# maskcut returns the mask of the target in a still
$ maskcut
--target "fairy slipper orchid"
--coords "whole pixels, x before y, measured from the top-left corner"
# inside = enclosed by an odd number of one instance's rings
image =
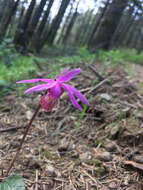
[[[58,98],[62,95],[64,91],[67,91],[71,101],[73,105],[77,108],[82,111],[82,108],[77,101],[75,97],[79,98],[82,102],[88,105],[89,105],[88,101],[77,89],[70,85],[65,83],[69,81],[82,71],[80,68],[74,69],[73,68],[70,72],[69,70],[69,66],[68,68],[63,69],[60,76],[57,76],[53,79],[43,78],[39,78],[27,80],[18,81],[17,83],[31,83],[44,82],[44,84],[40,84],[26,90],[25,93],[28,93],[41,91],[46,90],[46,94],[41,97],[40,102],[41,106],[45,109],[44,110],[48,112],[52,110],[53,107],[57,104],[58,100]]]

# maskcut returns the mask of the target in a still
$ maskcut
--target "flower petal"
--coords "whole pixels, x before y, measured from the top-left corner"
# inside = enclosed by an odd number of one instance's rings
[[[82,102],[88,105],[89,105],[89,103],[87,99],[81,94],[83,93],[79,93],[81,92],[77,90],[77,89],[70,85],[66,84],[71,91],[72,91],[75,96],[79,98]]]
[[[79,109],[81,112],[82,110],[82,108],[78,103],[72,93],[68,85],[66,84],[62,84],[62,87],[66,89],[69,95],[71,101],[73,105]]]
[[[42,96],[40,99],[40,104],[44,109],[46,112],[50,112],[57,104],[58,103],[58,99],[55,99],[50,93],[46,93],[48,94]]]
[[[67,67],[65,68],[61,71],[62,76],[63,75],[66,74],[70,68],[71,67]]]
[[[80,68],[76,68],[78,69],[74,69],[68,72],[60,77],[59,77],[58,81],[61,82],[66,82],[72,79],[73,78],[82,71]]]
[[[38,78],[36,79],[32,79],[19,81],[15,82],[17,83],[34,83],[42,81],[43,82],[50,82],[48,83],[53,82],[55,81],[52,79],[46,79]]]
[[[54,98],[59,98],[62,94],[63,92],[59,83],[57,83],[52,89],[51,87],[51,92],[52,96],[56,97]]]
[[[24,92],[27,93],[36,92],[49,89],[50,88],[51,88],[56,85],[56,82],[52,82],[54,83],[47,84],[43,84],[34,86],[35,87],[30,88]]]

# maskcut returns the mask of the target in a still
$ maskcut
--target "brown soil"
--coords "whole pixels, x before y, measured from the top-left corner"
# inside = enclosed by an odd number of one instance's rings
[[[96,189],[101,190],[143,190],[143,90],[142,92],[143,68],[140,66],[134,66],[134,77],[130,77],[121,67],[112,68],[108,68],[102,78],[97,75],[96,71],[99,73],[103,71],[100,65],[92,66],[92,68],[87,65],[83,65],[83,73],[78,77],[70,82],[71,84],[79,89],[89,100],[91,106],[86,109],[84,114],[74,108],[69,100],[67,93],[62,96],[57,106],[50,113],[46,113],[41,109],[27,137],[22,150],[18,157],[12,170],[11,175],[16,173],[23,176],[28,190],[92,190]],[[11,161],[17,150],[27,124],[39,102],[40,95],[34,94],[27,95],[19,98],[16,92],[5,97],[1,105],[0,114],[0,176],[4,175],[9,166]],[[19,129],[12,129],[15,127],[22,127]],[[96,78],[98,78],[102,81],[97,82]],[[36,182],[38,185],[36,188]]]

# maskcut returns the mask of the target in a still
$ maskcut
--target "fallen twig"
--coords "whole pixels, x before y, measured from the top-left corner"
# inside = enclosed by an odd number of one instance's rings
[[[35,185],[35,190],[38,190],[38,170],[36,170],[36,174]]]
[[[103,81],[104,80],[104,76],[103,78],[96,69],[94,65],[94,67],[90,65],[88,67],[94,72],[97,77],[98,77],[99,81]]]
[[[96,185],[97,187],[99,185],[99,181],[98,183],[97,180],[94,178],[83,169],[82,168],[82,172],[92,180]]]
[[[6,132],[13,131],[24,128],[26,128],[26,126],[15,126],[17,127],[12,127],[0,130],[0,133]]]
[[[102,86],[103,84],[108,83],[109,83],[109,78],[105,79],[99,83],[95,86],[94,87],[90,87],[83,89],[79,90],[82,92],[87,92],[87,90],[89,94],[90,93],[95,90],[96,90]]]
[[[99,83],[88,92],[90,93],[96,90],[104,84],[109,82],[109,78],[105,79]]]

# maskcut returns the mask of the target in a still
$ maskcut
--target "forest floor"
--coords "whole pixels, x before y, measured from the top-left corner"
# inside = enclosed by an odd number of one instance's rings
[[[80,76],[70,82],[74,86],[78,88],[90,101],[90,107],[84,107],[84,111],[81,113],[73,107],[66,93],[62,96],[57,106],[50,113],[46,113],[41,109],[30,131],[24,144],[22,152],[20,153],[12,170],[12,174],[16,173],[23,176],[28,190],[92,190],[96,189],[101,190],[143,190],[143,82],[143,67],[139,65],[130,65],[134,75],[130,76],[120,67],[108,67],[102,76],[100,74],[104,70],[100,64],[89,66],[89,64],[82,64],[83,71]],[[21,139],[25,130],[25,127],[32,115],[39,102],[40,95],[32,94],[20,97],[15,92],[5,97],[1,105],[0,116],[0,174],[5,173],[10,163],[18,148]],[[47,77],[47,74],[41,70],[42,77]],[[20,129],[14,130],[14,127],[20,127]]]

